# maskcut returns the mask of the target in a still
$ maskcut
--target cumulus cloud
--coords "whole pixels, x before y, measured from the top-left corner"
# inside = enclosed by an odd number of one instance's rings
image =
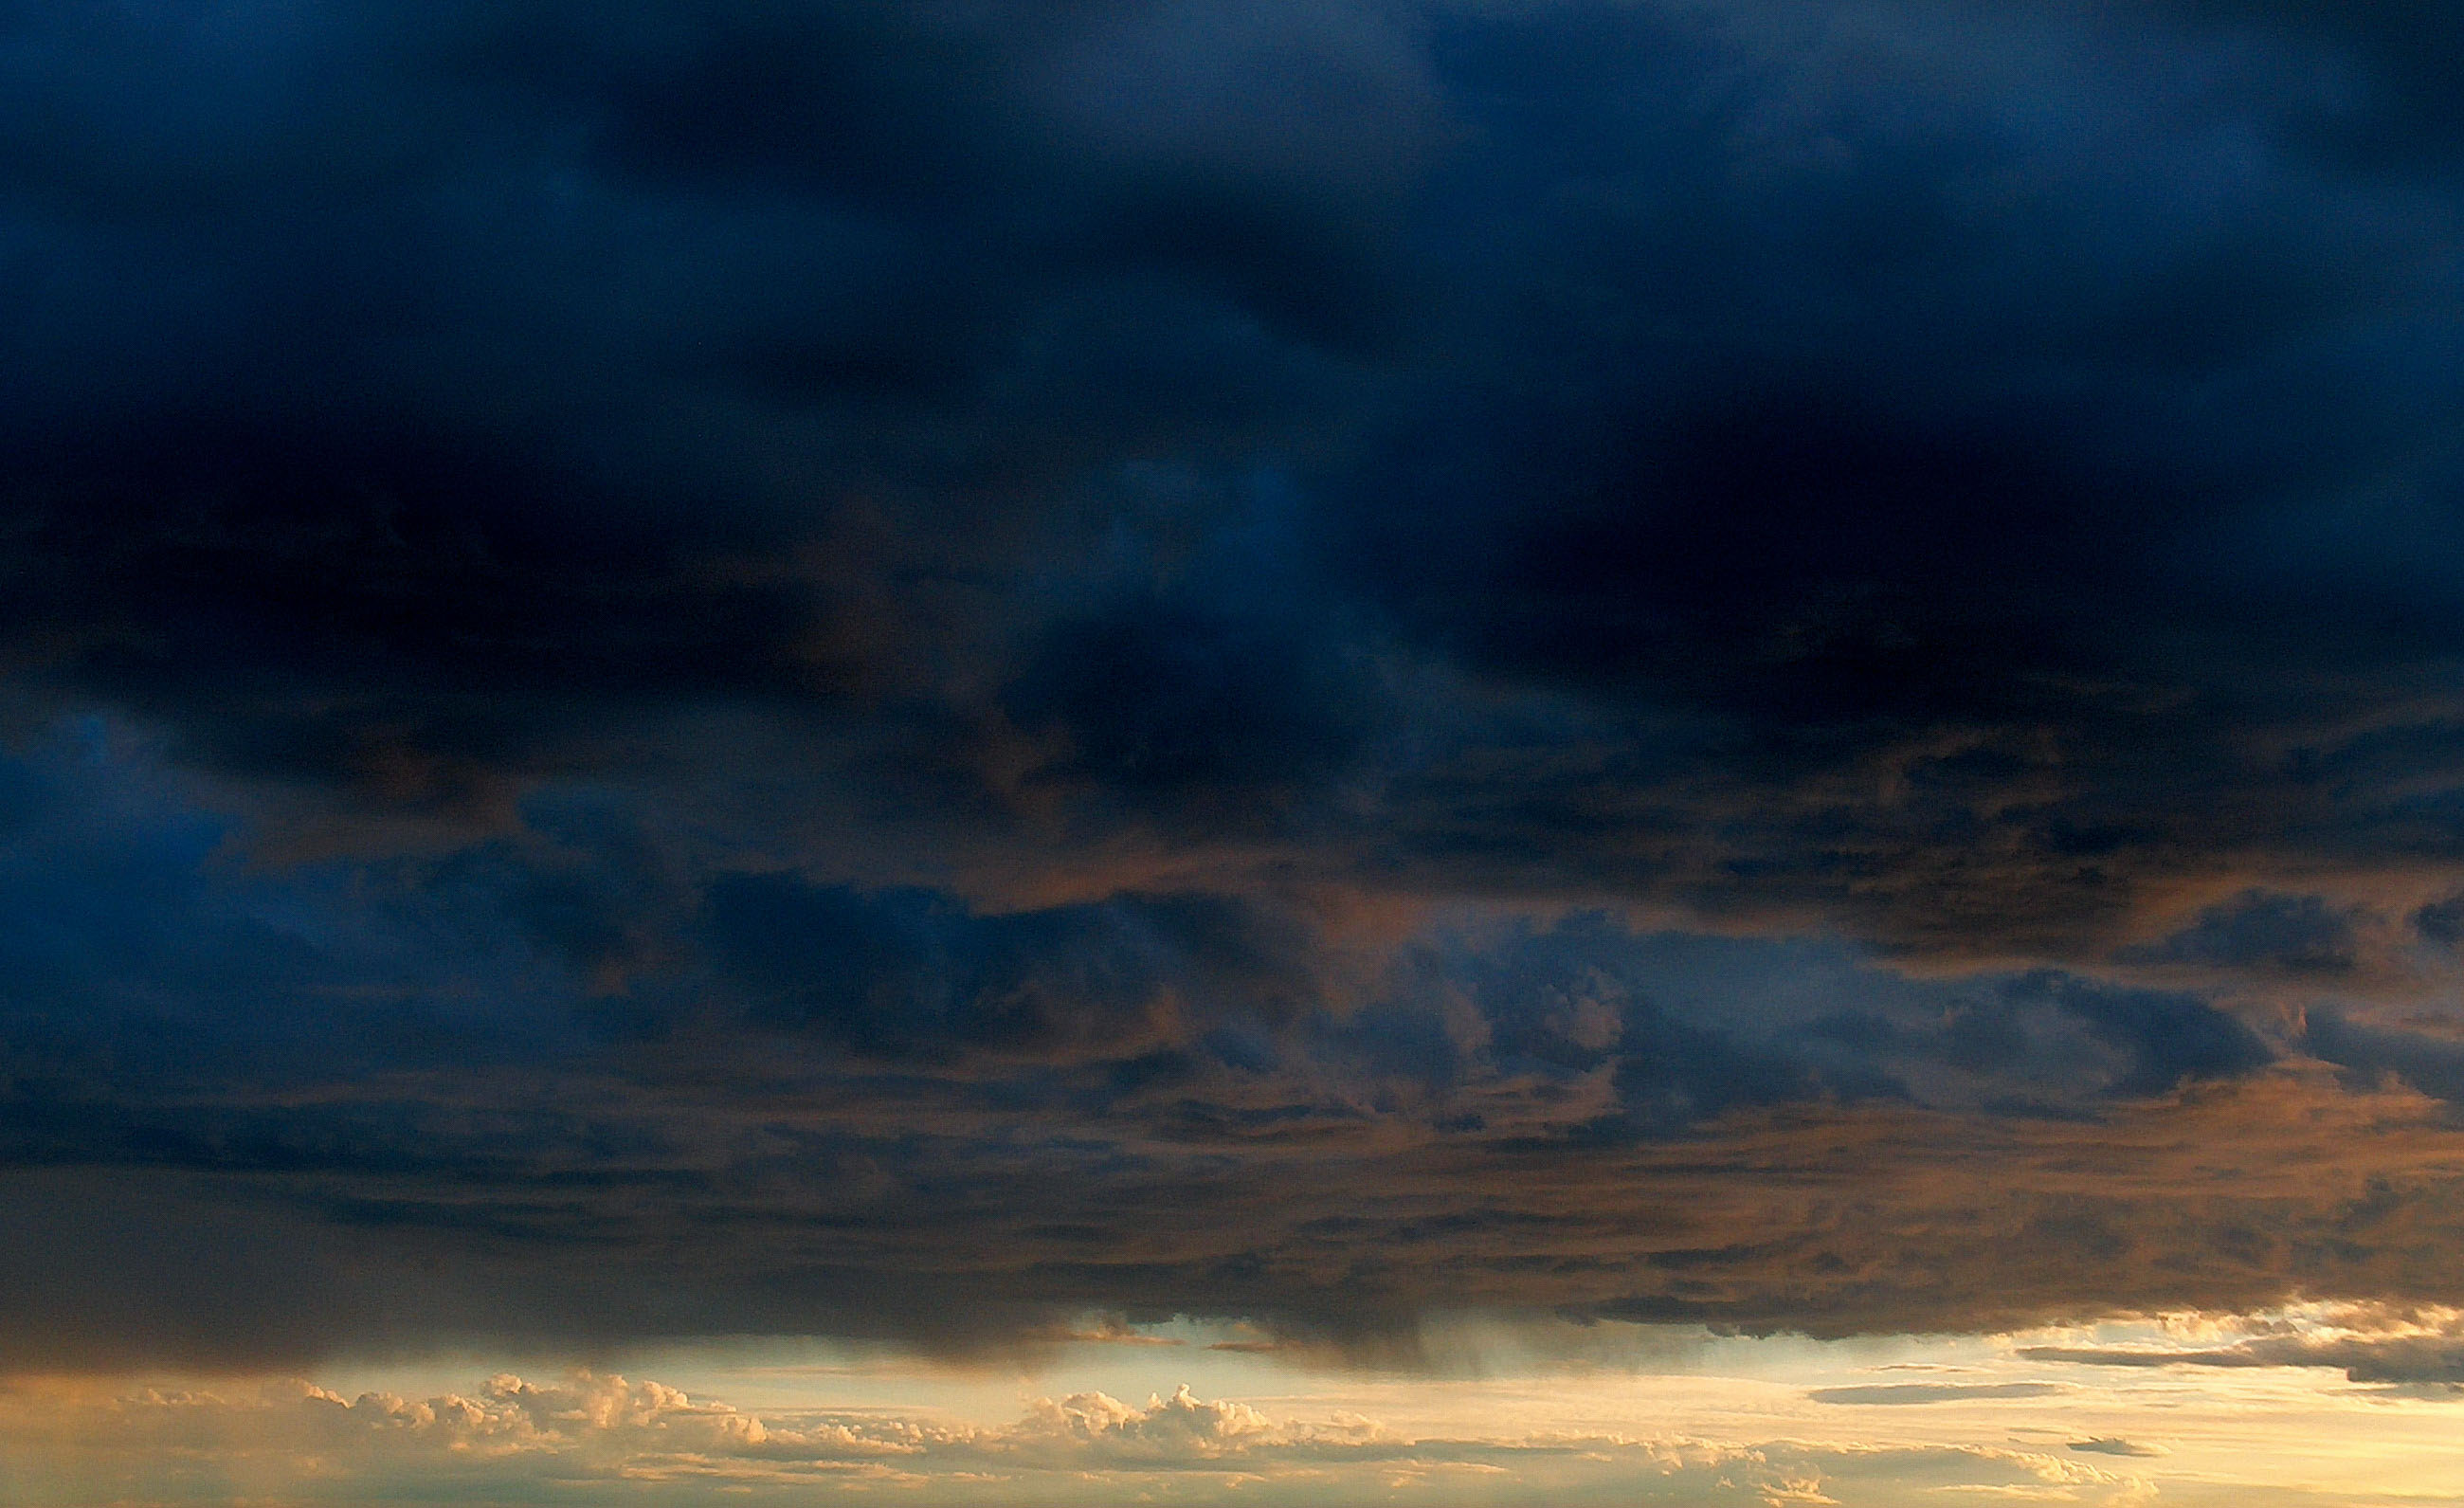
[[[1014,1424],[987,1427],[888,1412],[742,1411],[649,1382],[582,1372],[544,1386],[504,1373],[473,1390],[415,1399],[368,1392],[347,1400],[310,1383],[260,1384],[251,1387],[0,1395],[0,1435],[35,1467],[35,1489],[113,1490],[153,1503],[209,1500],[223,1475],[244,1475],[297,1501],[363,1501],[368,1494],[475,1497],[576,1489],[613,1500],[652,1502],[797,1498],[896,1489],[906,1499],[932,1502],[1138,1500],[1142,1493],[1264,1486],[1287,1501],[1348,1501],[1366,1490],[1400,1501],[1513,1501],[1537,1484],[1579,1501],[1887,1504],[1907,1491],[1994,1493],[2015,1487],[2056,1488],[2074,1502],[2130,1502],[2141,1488],[2128,1477],[2036,1453],[1991,1449],[1830,1449],[1785,1443],[1736,1445],[1565,1435],[1407,1439],[1354,1414],[1311,1422],[1270,1417],[1240,1402],[1199,1400],[1185,1387],[1137,1407],[1098,1392],[1035,1401]]]

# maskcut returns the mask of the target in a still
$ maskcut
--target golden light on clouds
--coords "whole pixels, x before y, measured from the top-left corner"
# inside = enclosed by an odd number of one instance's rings
[[[12,1503],[524,1501],[542,1492],[605,1502],[893,1499],[927,1503],[1239,1501],[1262,1485],[1294,1502],[1652,1502],[1894,1508],[1910,1503],[2282,1504],[2289,1508],[2457,1501],[2452,1441],[2464,1403],[2464,1312],[2307,1303],[2257,1314],[2189,1313],[2003,1335],[1834,1342],[1618,1326],[1625,1355],[1471,1379],[1303,1369],[1207,1348],[1209,1327],[1133,1326],[1076,1345],[1033,1374],[952,1372],[879,1356],[789,1362],[746,1351],[671,1353],[711,1394],[606,1371],[574,1370],[543,1382],[506,1372],[453,1387],[403,1392],[407,1373],[350,1393],[303,1380],[16,1380],[0,1397],[0,1453]],[[1159,1383],[1139,1396],[1134,1380],[1198,1375],[1207,1387]]]

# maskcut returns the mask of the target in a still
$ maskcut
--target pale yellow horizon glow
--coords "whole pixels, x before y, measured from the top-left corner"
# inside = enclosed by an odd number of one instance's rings
[[[817,1342],[715,1342],[627,1357],[622,1370],[475,1375],[470,1364],[333,1369],[321,1378],[16,1378],[0,1386],[0,1497],[14,1503],[685,1502],[833,1497],[922,1503],[1192,1501],[1434,1503],[1662,1500],[1803,1508],[2015,1502],[2341,1505],[2464,1503],[2455,1442],[2464,1395],[2443,1381],[2354,1382],[2340,1365],[2264,1364],[2268,1355],[2416,1355],[2464,1335],[2459,1312],[2307,1304],[2253,1315],[2181,1314],[2001,1335],[1822,1342],[1613,1325],[1549,1327],[1465,1317],[1432,1322],[1427,1349],[1456,1375],[1367,1372],[1249,1346],[1236,1326],[1097,1322],[1027,1364],[958,1366]]]

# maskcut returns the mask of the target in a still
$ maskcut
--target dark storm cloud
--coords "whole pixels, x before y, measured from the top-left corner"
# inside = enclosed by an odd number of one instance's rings
[[[2342,166],[2383,170],[2431,164],[2451,165],[2464,137],[2464,116],[2440,81],[2464,56],[2450,16],[2435,7],[2389,8],[2330,0],[2189,0],[2177,8],[2182,13],[2233,29],[2255,38],[2279,42],[2287,37],[2318,47],[2321,60],[2351,81],[2290,120],[2292,139]]]
[[[2066,1191],[2116,1100],[2145,1089],[2140,1053],[2116,1051],[2099,1023],[2180,1016],[2179,1000],[2103,999],[2087,1018],[2047,980],[1912,982],[1832,945],[1633,932],[1601,916],[1427,927],[1382,966],[1364,969],[1325,918],[1300,905],[1182,892],[991,913],[933,891],[851,889],[774,872],[682,882],[604,799],[529,805],[530,835],[428,856],[330,859],[266,872],[223,852],[188,784],[99,726],[7,767],[21,811],[2,856],[12,987],[0,1005],[0,1149],[12,1171],[0,1255],[0,1344],[30,1363],[236,1364],[499,1338],[537,1347],[715,1331],[825,1330],[963,1350],[1036,1342],[1084,1309],[1245,1315],[1319,1344],[1404,1361],[1422,1308],[1474,1304],[1846,1330],[2034,1313],[2170,1289],[2218,1227],[2243,1231],[2189,1290],[2268,1293],[2306,1248],[2261,1234],[2238,1209],[2277,1181],[2242,1124],[2160,1135],[2183,1149],[2233,1145],[2245,1173],[2151,1230],[2147,1194]],[[2340,1230],[2329,1270],[2370,1281],[2345,1183],[2301,1140],[2307,1221]],[[2124,1132],[2116,1170],[2166,1189],[2183,1173],[2144,1165]],[[1991,1249],[1993,1270],[1911,1280],[1969,1249]],[[2438,1209],[2432,1188],[2378,1212],[2397,1229]],[[2312,1139],[2333,1101],[2276,1119]],[[1991,1010],[1998,1023],[1981,1057],[1963,1020]],[[1851,1194],[1871,1215],[1840,1221],[1829,1200]]]
[[[11,435],[18,660],[60,685],[169,720],[201,761],[500,824],[524,781],[633,758],[693,709],[755,706],[816,738],[810,783],[937,809],[972,803],[1003,845],[1021,807],[1202,842],[1325,789],[1349,799],[1281,836],[1317,865],[1397,875],[1409,885],[1649,895],[1711,907],[1816,906],[1894,945],[1989,953],[2111,946],[2146,884],[2224,865],[2391,845],[2453,860],[2420,791],[2444,776],[2443,709],[2404,729],[2350,725],[2454,640],[2433,560],[2454,459],[2433,441],[2455,293],[2436,160],[2338,177],[2302,153],[2318,110],[2407,111],[2409,96],[2286,82],[2413,56],[2342,14],[2198,11],[2133,38],[2051,6],[1970,25],[1934,8],[1713,10],[759,5],[534,6],[178,14],[166,31],[99,12],[15,17],[16,133],[75,138],[74,153],[27,154],[9,202],[38,281]],[[1572,697],[1535,730],[1518,701]],[[1659,799],[1602,810],[1601,786]]]
[[[2393,1076],[2422,1092],[2451,1101],[2464,1100],[2464,1045],[2453,1038],[2414,1030],[2379,1027],[2352,1019],[2329,1006],[2308,1013],[2305,1046],[2314,1055],[2347,1069],[2362,1076]]]
[[[2253,890],[2229,902],[2203,910],[2193,924],[2139,954],[2153,961],[2209,964],[2233,968],[2273,968],[2297,972],[2335,974],[2352,969],[2356,953],[2355,917],[2316,896],[2295,896]]]
[[[2378,554],[2404,528],[2439,531],[2450,463],[2423,453],[2401,481],[2359,478],[2414,400],[2391,309],[2452,326],[2452,276],[2442,253],[2365,209],[2370,189],[2218,155],[2225,122],[2266,136],[2258,66],[2224,68],[2196,104],[2133,89],[2162,55],[2122,49],[2106,75],[2034,11],[2000,18],[1999,42],[2061,76],[2059,104],[1979,52],[1947,74],[1894,62],[1886,40],[1855,57],[1891,80],[1863,95],[1821,42],[1772,63],[1772,82],[1705,109],[1649,70],[1695,78],[1705,38],[1649,10],[1501,21],[1508,47],[1464,51],[1460,66],[1501,95],[1569,85],[1575,103],[1505,116],[1513,144],[1463,191],[1505,197],[1538,165],[1558,189],[1494,255],[1522,296],[1518,322],[1396,463],[1353,485],[1380,500],[1349,516],[1358,568],[1413,630],[1495,675],[1575,690],[1594,702],[1701,718],[1672,751],[1625,730],[1626,750],[1527,792],[1551,861],[1477,854],[1499,881],[1669,886],[1672,868],[1714,897],[1807,896],[1912,947],[2078,944],[2115,925],[2148,875],[2278,849],[2444,848],[2436,826],[2380,809],[2379,781],[2446,767],[2446,739],[2328,727],[2453,642],[2439,592]],[[1646,857],[1582,827],[1604,786],[1664,789],[1670,808],[1615,812]],[[1459,792],[1429,790],[1432,839],[1465,829]],[[2332,370],[2387,388],[2317,403]],[[1667,861],[1721,819],[1697,876]],[[1698,785],[1712,761],[1736,786],[1731,806]],[[2123,131],[2139,133],[2122,172],[2102,154]],[[2381,521],[2356,495],[2376,487],[2403,516]],[[2169,39],[2190,56],[2216,43],[2203,33]]]
[[[2298,1283],[2436,1300],[2438,1254],[2455,1240],[2451,1182],[2405,1173],[2401,1191],[2362,1186],[2389,1166],[2453,1161],[2453,1138],[2283,1084],[2098,1125],[1805,1110],[1683,1142],[1614,1145],[1409,1129],[1350,1106],[1287,1102],[1278,1114],[1082,1118],[1063,1136],[1019,1102],[913,1077],[865,1086],[801,1081],[761,1095],[678,1082],[648,1101],[605,1082],[563,1076],[544,1081],[566,1137],[518,1136],[494,1166],[478,1156],[21,1169],[9,1173],[1,1335],[18,1364],[256,1364],[329,1352],[494,1342],[543,1347],[717,1332],[831,1332],[970,1351],[1032,1343],[1082,1313],[1238,1315],[1323,1349],[1408,1364],[1429,1308],[1484,1308],[1838,1334],[1883,1329],[2005,1328],[2135,1303],[2261,1306]]]
[[[1075,745],[1067,767],[1107,786],[1163,792],[1233,774],[1302,774],[1343,754],[1346,739],[1340,721],[1350,710],[1310,684],[1297,647],[1246,641],[1234,627],[1133,605],[1128,611],[1063,626],[1012,690],[1013,713],[1030,725],[1051,720],[1069,729]]]
[[[2193,996],[2118,988],[2080,982],[2047,972],[2028,975],[2007,987],[2013,998],[2046,998],[2083,1021],[2095,1035],[2130,1054],[2134,1069],[2118,1088],[2124,1093],[2160,1091],[2187,1078],[2230,1076],[2259,1068],[2275,1055],[2247,1025]]]
[[[729,876],[709,890],[707,930],[720,972],[749,994],[753,1020],[765,1027],[824,1035],[866,1056],[936,1056],[975,1050],[1081,1053],[1115,1061],[1176,1046],[1212,1023],[1272,1022],[1316,1006],[1323,987],[1308,974],[1313,942],[1291,920],[1213,896],[1139,897],[1003,916],[976,917],[927,891],[864,895],[842,888],[816,888],[785,876]]]
[[[30,318],[16,325],[10,505],[20,570],[10,614],[20,662],[177,721],[203,757],[233,768],[353,783],[390,799],[464,797],[640,703],[746,697],[822,706],[907,670],[904,614],[979,615],[962,583],[901,599],[902,573],[1016,572],[1015,562],[952,559],[942,530],[1030,535],[1058,477],[1190,439],[1203,455],[1315,393],[1311,352],[1353,341],[1363,278],[1413,134],[1419,84],[1365,19],[1019,8],[929,14],[894,6],[749,6],[583,12],[561,7],[174,11],[162,29],[103,11],[15,13],[7,45],[18,166],[6,189]],[[1164,98],[1103,64],[1115,48],[1221,71],[1216,95]],[[1287,103],[1259,119],[1249,91],[1283,84]]]
[[[593,1337],[832,1327],[962,1343],[1063,1331],[1075,1309],[1247,1314],[1372,1349],[1430,1305],[1485,1304],[1844,1332],[2331,1292],[2453,1297],[2435,1099],[2453,1100],[2459,795],[2458,118],[2442,86],[2460,29],[2437,10],[2184,2],[2123,21],[2087,6],[1033,3],[371,4],[0,8],[0,637],[11,753],[0,768],[0,1146],[22,1187],[0,1255],[9,1356],[259,1356],[464,1331]],[[222,1313],[141,1217],[154,1204],[196,1231]],[[116,1297],[88,1271],[128,1251]]]

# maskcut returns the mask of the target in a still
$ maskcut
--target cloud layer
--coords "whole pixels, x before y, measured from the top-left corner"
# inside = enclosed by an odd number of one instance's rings
[[[1948,1328],[2170,1304],[2452,1300],[2464,898],[2455,339],[2464,322],[2456,22],[2321,4],[1950,4],[735,0],[305,6],[185,1],[134,9],[0,4],[0,1364],[280,1360],[473,1336],[883,1332],[933,1346],[1028,1345],[1085,1312],[1227,1315],[1393,1360],[1421,1314],[1460,1305],[1833,1331]]]
[[[2308,1312],[2299,1311],[2241,1328],[2256,1332],[2225,1338],[2222,1344],[2128,1347],[2059,1345],[2025,1347],[2017,1353],[2025,1359],[2108,1367],[2339,1368],[2353,1383],[2435,1388],[2464,1386],[2464,1323],[2453,1310],[2315,1306]]]
[[[1135,1407],[1099,1392],[1036,1400],[1016,1423],[997,1429],[892,1415],[800,1412],[764,1419],[652,1383],[583,1372],[544,1386],[506,1373],[469,1392],[416,1399],[368,1392],[351,1401],[313,1385],[266,1386],[251,1393],[162,1390],[77,1400],[0,1397],[0,1430],[47,1471],[27,1474],[25,1502],[48,1502],[65,1492],[111,1490],[119,1500],[152,1503],[218,1500],[231,1489],[275,1490],[291,1501],[517,1500],[538,1493],[584,1491],[605,1500],[646,1503],[873,1496],[887,1489],[928,1503],[1189,1500],[1348,1501],[1366,1491],[1405,1502],[1576,1500],[1717,1503],[1776,1508],[1801,1503],[1886,1504],[1914,1490],[1958,1502],[2038,1492],[2094,1505],[2144,1501],[2145,1487],[2124,1474],[2048,1453],[1986,1449],[1839,1450],[1778,1443],[1740,1447],[1576,1436],[1408,1440],[1354,1414],[1316,1423],[1269,1417],[1242,1403],[1198,1399],[1185,1387]],[[79,1449],[62,1452],[57,1432],[83,1431]]]

